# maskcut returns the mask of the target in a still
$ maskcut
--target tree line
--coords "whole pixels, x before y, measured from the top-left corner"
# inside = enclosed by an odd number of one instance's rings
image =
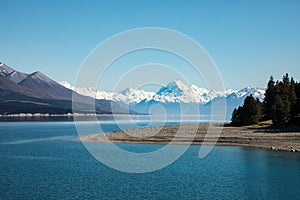
[[[231,124],[237,126],[241,126],[255,124],[263,120],[272,120],[273,126],[280,126],[295,125],[300,126],[300,83],[295,81],[293,78],[289,78],[289,74],[283,76],[282,81],[276,81],[275,83],[273,76],[271,76],[266,89],[265,96],[263,102],[260,102],[258,98],[255,99],[252,95],[248,96],[244,101],[243,105],[235,109],[232,114]]]

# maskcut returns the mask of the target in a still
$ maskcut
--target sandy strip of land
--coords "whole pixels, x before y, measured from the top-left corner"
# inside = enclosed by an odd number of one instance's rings
[[[159,127],[153,127],[119,131],[100,134],[90,135],[78,138],[78,140],[89,142],[102,142],[125,143],[152,144],[166,144],[172,142],[172,144],[188,144],[192,142],[192,144],[202,144],[206,135],[205,145],[210,145],[217,141],[216,145],[233,146],[244,146],[266,148],[274,150],[281,150],[295,152],[300,152],[300,132],[293,131],[291,132],[280,132],[273,129],[261,128],[239,127],[228,127],[214,126],[213,132],[207,135],[207,131],[209,126],[208,124],[203,124],[199,125],[196,124],[192,125],[169,126]],[[218,137],[218,130],[222,130],[220,137]]]

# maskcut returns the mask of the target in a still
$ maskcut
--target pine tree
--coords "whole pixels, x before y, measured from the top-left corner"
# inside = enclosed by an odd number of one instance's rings
[[[240,121],[240,114],[239,116],[240,112],[239,113],[238,109],[235,108],[232,114],[231,123],[233,125],[234,125],[238,126]]]
[[[257,123],[262,119],[263,109],[263,105],[261,101],[260,103],[260,101],[257,97],[255,101],[256,109],[256,120],[255,118],[256,122]]]
[[[295,93],[297,98],[299,99],[300,97],[300,82],[295,82]]]
[[[276,90],[275,83],[273,77],[274,76],[271,76],[269,81],[267,87],[265,94],[265,97],[263,103],[263,109],[264,107],[263,114],[263,118],[266,120],[272,119],[274,115],[274,111],[272,110],[272,106],[274,103],[274,98],[276,94]]]
[[[290,116],[289,123],[292,124],[294,123],[295,118],[298,114],[297,105],[297,97],[295,89],[296,84],[293,78],[291,78],[289,93],[289,100],[291,105],[290,108]]]
[[[291,105],[295,104],[297,99],[296,90],[295,91],[296,84],[293,78],[291,78],[289,92],[289,100]]]
[[[279,93],[282,99],[284,106],[282,111],[282,115],[284,116],[280,117],[284,120],[283,123],[283,124],[287,124],[290,120],[291,118],[291,109],[290,92],[290,85],[291,85],[288,74],[286,72],[286,75],[282,77],[282,82],[280,82],[279,87]]]
[[[274,99],[274,104],[272,106],[272,110],[274,111],[274,115],[272,119],[274,125],[283,125],[285,124],[287,120],[287,116],[285,116],[285,109],[284,100],[283,102],[282,97],[277,94]]]
[[[271,75],[265,94],[265,98],[262,104],[258,99],[254,99],[252,95],[246,98],[244,102],[243,106],[241,106],[232,113],[232,121],[234,125],[248,125],[258,123],[262,116],[264,120],[272,120],[274,125],[280,126],[287,125],[296,125],[300,126],[300,82],[295,82],[293,78],[290,79],[288,74],[286,73],[283,77],[281,81],[276,81],[276,83]]]
[[[296,98],[294,103],[292,104],[291,111],[291,117],[290,124],[291,124],[295,125],[300,126],[300,83],[296,83],[295,81],[294,85],[294,89]],[[293,83],[290,84],[293,85]]]
[[[232,124],[235,125],[239,126],[244,125],[249,125],[258,123],[261,118],[262,108],[262,106],[259,100],[254,98],[252,95],[250,95],[244,100],[244,104],[237,109],[234,110],[232,116]]]

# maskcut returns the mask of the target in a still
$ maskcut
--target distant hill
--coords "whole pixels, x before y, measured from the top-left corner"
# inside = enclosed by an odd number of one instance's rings
[[[0,66],[0,114],[3,115],[8,114],[31,113],[39,113],[62,114],[72,113],[72,95],[76,96],[76,101],[74,103],[78,109],[76,112],[83,113],[93,113],[91,102],[95,102],[96,112],[99,114],[108,114],[112,113],[112,106],[114,107],[114,111],[121,113],[126,113],[130,112],[118,104],[110,100],[99,100],[79,94],[63,86],[40,72],[36,72],[29,74],[19,72],[1,63]]]

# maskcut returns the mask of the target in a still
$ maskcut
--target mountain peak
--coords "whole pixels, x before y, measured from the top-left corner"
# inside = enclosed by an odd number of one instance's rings
[[[38,71],[36,71],[32,73],[31,76],[44,77],[45,77],[47,76],[42,73],[43,72]]]
[[[178,86],[185,86],[186,85],[182,80],[178,79],[177,79],[172,82],[170,83],[174,83]]]
[[[189,86],[182,81],[178,79],[176,79],[176,80],[169,83],[168,83],[166,87],[171,88],[177,88],[183,90],[189,87]]]
[[[189,89],[191,88],[180,80],[178,79],[169,83],[165,86],[161,87],[161,89],[156,93],[159,95],[165,95],[180,96],[186,91],[191,90]]]
[[[6,65],[2,63],[0,65],[0,75],[16,83],[18,83],[25,79],[26,77],[27,79],[28,74],[27,74],[20,72],[17,71],[12,68],[11,68]]]
[[[37,72],[34,72],[28,76],[28,78],[32,78],[37,80],[41,80],[49,83],[53,83],[54,81],[41,72],[39,71],[35,71]]]
[[[8,76],[15,71],[15,70],[2,63],[0,65],[0,75],[7,77]]]
[[[258,98],[261,101],[263,101],[265,93],[265,89],[253,86],[247,86],[247,87],[240,89],[242,90],[237,91],[233,91],[230,95],[231,96],[234,98],[239,98],[237,99],[245,98],[245,97],[250,95],[251,94],[252,94],[254,98]]]

